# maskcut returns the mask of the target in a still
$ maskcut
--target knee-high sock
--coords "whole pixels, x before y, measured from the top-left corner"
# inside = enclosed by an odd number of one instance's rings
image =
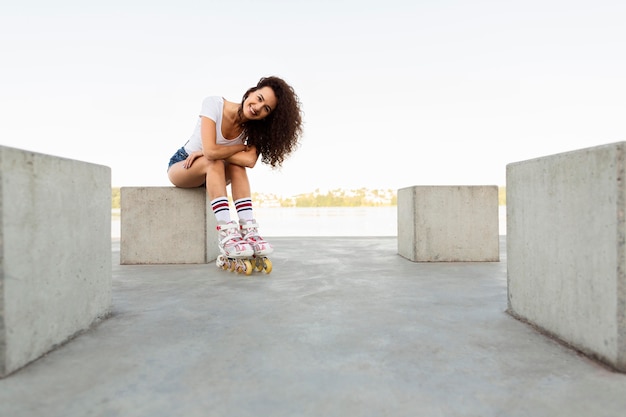
[[[244,198],[236,200],[234,203],[237,213],[240,220],[244,221],[253,220],[254,218],[253,213],[252,202],[251,198]]]
[[[222,221],[227,223],[231,221],[229,204],[227,197],[219,197],[211,201],[212,209],[215,215],[218,222]]]

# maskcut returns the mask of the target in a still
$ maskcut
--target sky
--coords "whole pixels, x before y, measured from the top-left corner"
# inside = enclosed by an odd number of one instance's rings
[[[10,0],[0,5],[0,145],[110,166],[113,186],[170,186],[166,172],[168,159],[192,134],[203,97],[216,94],[235,102],[263,76],[274,75],[284,78],[298,93],[304,112],[304,134],[299,147],[277,171],[259,163],[249,174],[253,191],[287,196],[314,190],[372,188],[395,189],[416,185],[506,185],[506,164],[548,155],[626,140],[626,0],[383,0],[231,0],[225,1],[91,0]]]

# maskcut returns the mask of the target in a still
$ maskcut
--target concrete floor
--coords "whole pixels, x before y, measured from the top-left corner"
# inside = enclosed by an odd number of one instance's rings
[[[626,375],[617,373],[569,349],[506,314],[506,255],[503,241],[500,263],[412,263],[398,256],[396,238],[272,238],[276,249],[273,274],[248,278],[207,265],[119,266],[119,243],[113,245],[113,314],[109,319],[0,382],[0,417],[177,416],[412,416],[624,416],[626,412]]]

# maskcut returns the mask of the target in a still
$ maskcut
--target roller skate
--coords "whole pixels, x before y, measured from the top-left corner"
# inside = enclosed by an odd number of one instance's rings
[[[265,271],[268,275],[272,270],[272,261],[266,256],[273,252],[273,248],[271,244],[263,239],[258,233],[258,225],[255,220],[249,220],[247,221],[240,221],[240,226],[242,238],[253,248],[254,254],[251,260],[253,267],[258,271]]]
[[[226,223],[222,222],[218,222],[217,228],[218,234],[218,244],[221,254],[217,257],[216,264],[219,268],[249,275],[252,273],[254,268],[251,260],[254,255],[254,250],[249,243],[242,239],[237,223],[233,221]]]

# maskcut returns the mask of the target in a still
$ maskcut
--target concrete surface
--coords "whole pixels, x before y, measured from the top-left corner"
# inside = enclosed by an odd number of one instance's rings
[[[173,264],[196,263],[204,264],[217,258],[219,251],[217,242],[216,223],[205,188],[184,189],[172,187],[124,187],[120,188],[121,198],[121,264]]]
[[[213,265],[117,265],[117,242],[114,253],[113,317],[45,357],[0,382],[0,415],[13,417],[164,416],[426,416],[568,416],[623,416],[626,409],[626,377],[565,347],[506,314],[506,253],[501,239],[501,263],[413,263],[397,255],[396,238],[272,238],[276,248],[273,274],[248,278],[218,269]]]
[[[626,203],[625,167],[626,163],[626,142],[621,142],[553,155],[507,165],[507,181],[508,301],[511,312],[583,351],[595,355],[620,370],[626,372],[626,221],[624,214]]]
[[[0,377],[9,373],[32,361],[108,314],[111,303],[111,171],[109,167],[12,148],[0,146]]]
[[[397,190],[398,253],[409,260],[419,262],[495,262],[499,261],[498,204],[498,186],[413,186]]]

